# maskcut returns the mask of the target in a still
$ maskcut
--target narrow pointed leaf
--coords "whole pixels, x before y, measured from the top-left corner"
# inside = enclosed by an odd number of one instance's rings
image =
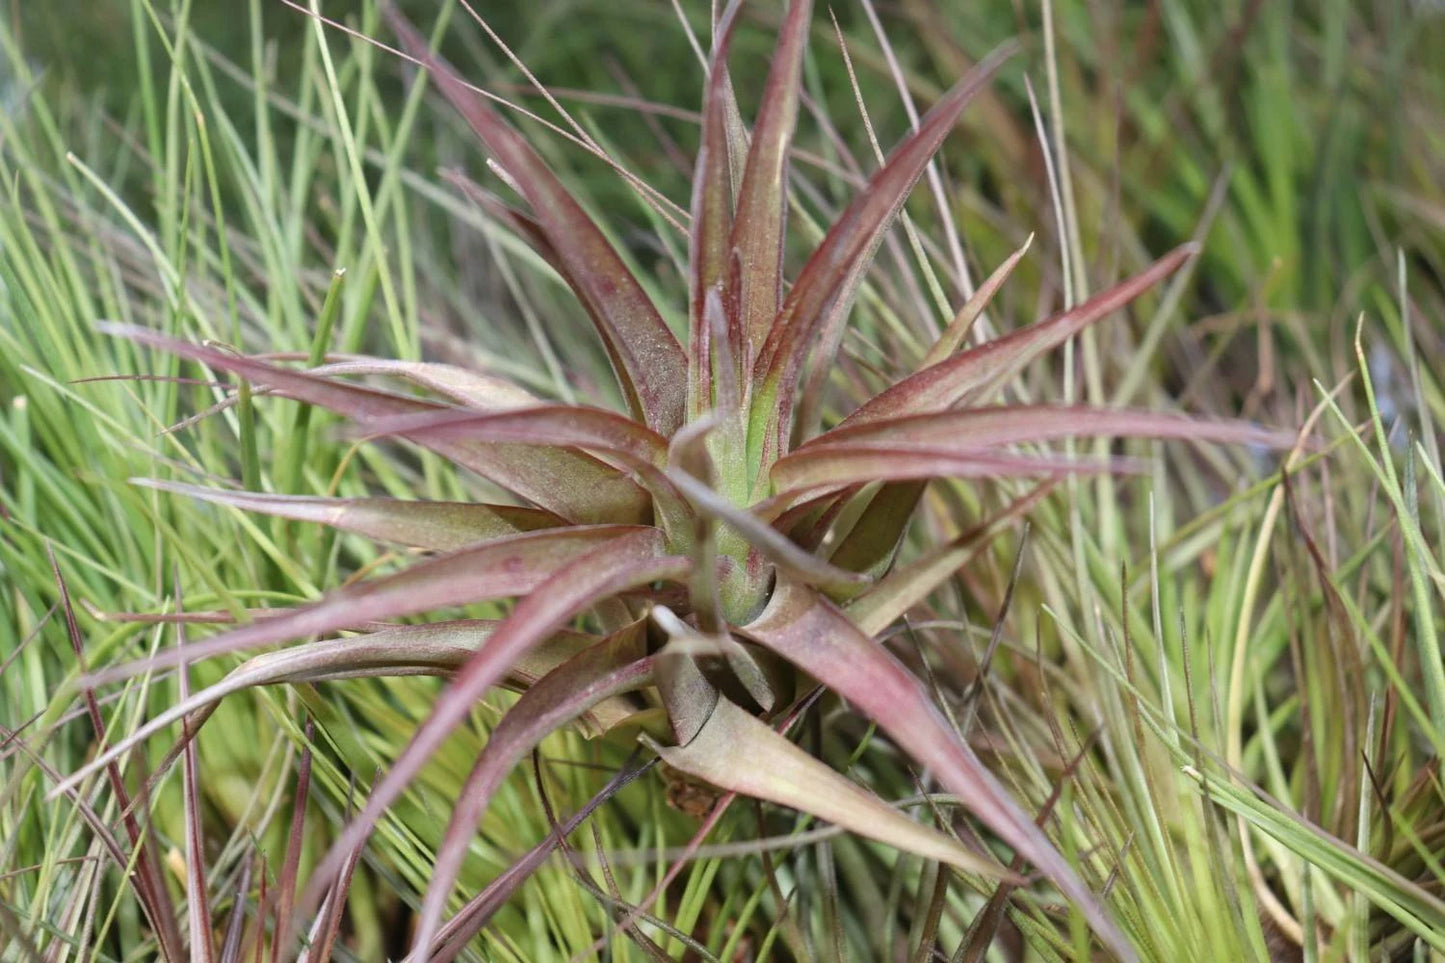
[[[1117,458],[1111,462],[1083,461],[1075,458],[1016,454],[986,449],[954,449],[938,446],[845,445],[840,444],[801,449],[772,466],[773,487],[784,497],[820,488],[830,489],[874,481],[900,481],[936,478],[1021,477],[1120,470],[1134,466]]]
[[[438,850],[413,940],[414,953],[430,945],[441,923],[446,902],[468,852],[468,843],[496,791],[518,762],[545,737],[602,701],[652,684],[655,659],[645,656],[644,623],[638,623],[585,650],[537,681],[493,728],[459,795]]]
[[[926,479],[885,484],[876,492],[848,530],[839,540],[830,557],[832,563],[848,570],[862,572],[878,580],[891,566],[928,483]],[[835,601],[866,591],[866,586],[844,593],[832,592],[828,595]]]
[[[368,798],[365,807],[335,841],[316,871],[321,875],[334,871],[344,853],[369,835],[376,822],[458,725],[469,717],[477,700],[502,680],[519,657],[589,607],[628,590],[657,581],[686,579],[691,563],[684,557],[664,555],[659,533],[652,529],[620,537],[556,570],[549,579],[521,599],[483,647],[468,660]]]
[[[926,368],[887,389],[855,411],[842,425],[852,426],[884,418],[941,411],[980,396],[1015,375],[1024,365],[1096,322],[1120,309],[1183,265],[1199,248],[1191,242],[1174,250],[1137,275],[1070,310],[968,350]]]
[[[188,930],[188,947],[192,963],[211,963],[215,960],[205,866],[204,836],[201,819],[197,752],[190,728],[183,723],[185,745],[183,763],[183,812],[185,827],[186,890]],[[182,701],[190,696],[189,670],[183,662],[179,667],[179,693]],[[184,625],[177,627],[177,641],[180,646],[185,646]]]
[[[253,657],[227,674],[222,680],[171,705],[66,778],[76,783],[125,756],[130,750],[184,719],[188,729],[182,747],[207,721],[223,698],[245,689],[276,684],[298,684],[382,676],[432,675],[448,677],[463,666],[496,629],[498,621],[469,619],[398,627],[369,633],[302,644]],[[581,632],[559,631],[524,654],[514,664],[502,684],[521,691],[601,639]],[[637,711],[625,701],[620,700],[596,704],[582,718],[587,735],[599,735],[625,722]],[[156,772],[164,771],[173,757],[167,756]]]
[[[741,313],[743,334],[752,351],[743,357],[744,365],[766,338],[781,300],[784,234],[787,212],[787,161],[796,121],[803,60],[811,17],[811,0],[791,0],[772,58],[742,178],[730,246],[738,252],[740,260],[735,299]]]
[[[1034,234],[1030,234],[1021,247],[1012,254],[977,288],[973,294],[958,311],[948,326],[926,355],[920,367],[929,367],[946,359],[958,349],[974,325],[1031,246]]]
[[[463,952],[492,917],[545,861],[562,839],[566,839],[604,803],[610,800],[623,787],[638,778],[652,765],[652,761],[639,764],[635,761],[639,753],[635,751],[619,771],[581,808],[561,823],[558,828],[509,865],[440,929],[431,946],[422,948],[404,958],[405,963],[449,963]]]
[[[544,404],[542,399],[506,379],[443,363],[402,361],[378,358],[360,358],[326,364],[310,369],[311,374],[324,377],[359,375],[377,375],[400,378],[465,406],[492,411],[526,407]]]
[[[841,775],[727,699],[721,699],[697,736],[687,746],[654,748],[668,765],[720,788],[806,812],[858,834],[908,852],[946,863],[966,872],[1005,879],[1014,875],[995,861],[971,851],[938,830],[915,821]]]
[[[427,559],[393,575],[344,587],[315,603],[291,609],[287,614],[243,626],[187,647],[183,654],[170,649],[152,657],[96,673],[95,681],[109,681],[174,665],[182,657],[193,660],[267,645],[304,636],[324,634],[374,620],[394,618],[440,608],[522,595],[547,582],[554,572],[608,544],[644,541],[652,547],[661,544],[661,533],[653,528],[636,526],[591,526],[521,534]]]
[[[910,192],[967,104],[1012,54],[1012,48],[1002,48],[984,60],[938,102],[909,137],[899,145],[836,222],[803,269],[771,326],[754,368],[754,377],[762,380],[765,390],[760,400],[770,427],[762,442],[780,454],[785,450],[795,388],[806,356],[816,342],[837,345],[825,327],[839,327],[878,246]],[[820,352],[812,364],[825,367],[833,365],[831,353]],[[762,465],[772,460],[764,453]]]
[[[667,435],[678,427],[684,418],[687,360],[675,336],[606,237],[528,143],[462,81],[455,69],[431,52],[425,40],[393,10],[388,18],[407,50],[430,70],[435,83],[519,188],[565,270],[564,276],[573,286],[597,326],[632,412],[650,427]]]
[[[962,802],[971,813],[1054,882],[1087,919],[1098,936],[1121,958],[1135,959],[1125,937],[1056,848],[1022,810],[935,707],[923,685],[892,654],[862,632],[845,614],[810,590],[790,583],[780,584],[763,616],[747,628],[747,634],[773,649],[857,707]]]
[[[534,504],[573,522],[643,522],[652,519],[648,494],[625,474],[579,451],[533,446],[436,441],[425,447],[497,483]],[[330,409],[359,421],[449,410],[444,406],[287,369],[242,356],[179,341],[137,326],[102,323],[99,329],[240,376],[290,398]]]
[[[831,446],[844,447],[877,445],[964,452],[1002,445],[1044,442],[1068,438],[1103,437],[1191,440],[1233,444],[1256,444],[1276,447],[1292,445],[1297,440],[1294,434],[1266,429],[1244,422],[1202,418],[1176,413],[1109,409],[1085,406],[1013,405],[956,410],[866,422],[834,428],[801,447],[798,452],[822,450]]]
[[[460,188],[466,196],[495,220],[504,225],[525,242],[575,290],[575,285],[568,279],[567,268],[548,239],[545,230],[535,217],[518,210],[459,171],[451,170],[443,172],[442,176]]]
[[[724,292],[732,257],[733,175],[728,143],[727,106],[731,101],[731,89],[728,81],[727,58],[741,0],[732,0],[715,30],[703,103],[701,140],[694,170],[689,247],[690,280],[689,325],[689,418],[696,419],[712,406],[713,376],[712,328],[706,311],[709,292]],[[741,343],[730,344],[732,358],[743,356]],[[725,321],[724,330],[732,330]]]
[[[361,430],[372,436],[395,435],[414,440],[431,440],[497,442],[544,446],[580,447],[621,454],[643,462],[660,463],[666,455],[667,439],[623,415],[603,409],[559,404],[523,408],[500,412],[476,412],[452,409],[362,422]]]
[[[991,518],[969,529],[950,541],[934,547],[919,558],[889,573],[846,605],[844,612],[866,635],[875,636],[883,632],[911,608],[922,601],[980,552],[1002,529],[1020,519],[1058,485],[1053,481],[1045,481],[1015,500]]]
[[[525,507],[456,502],[413,501],[387,498],[331,498],[316,496],[294,496],[211,489],[181,483],[135,478],[131,483],[254,512],[303,521],[314,522],[377,539],[437,551],[450,551],[491,539],[565,525],[561,519],[545,511]]]

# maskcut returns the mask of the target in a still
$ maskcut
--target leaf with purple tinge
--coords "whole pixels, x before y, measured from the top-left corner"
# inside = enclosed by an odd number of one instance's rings
[[[398,436],[416,441],[433,440],[496,442],[542,446],[580,447],[623,456],[646,463],[660,464],[666,456],[667,439],[623,415],[598,408],[553,404],[495,412],[479,412],[453,409],[407,415],[361,422],[358,429],[369,437]]]
[[[524,507],[458,502],[440,502],[378,498],[330,498],[318,496],[294,496],[223,490],[143,478],[132,478],[131,483],[246,510],[295,520],[315,522],[385,541],[436,551],[451,551],[496,538],[563,526],[563,520],[548,512]]]
[[[926,858],[944,862],[965,872],[1003,879],[1018,879],[997,861],[973,852],[940,831],[913,820],[844,777],[726,698],[720,698],[710,717],[690,744],[678,747],[652,746],[668,765],[718,787],[806,812],[866,837]]]
[[[311,374],[324,377],[377,375],[402,379],[461,405],[488,410],[504,410],[545,404],[544,400],[506,379],[444,363],[404,361],[367,357],[358,357],[329,363],[310,369]]]
[[[185,828],[186,891],[188,930],[188,949],[192,963],[211,963],[215,959],[206,875],[204,835],[201,820],[197,753],[190,726],[183,720],[184,751],[183,756],[183,813]],[[178,667],[179,694],[182,702],[190,696],[189,669],[183,661]],[[177,625],[176,644],[182,649],[186,646],[185,625]],[[181,603],[178,584],[176,592],[178,609]]]
[[[685,580],[692,566],[688,558],[665,555],[657,530],[639,530],[607,542],[554,571],[551,576],[524,596],[487,641],[465,664],[370,795],[364,808],[339,836],[316,872],[323,874],[334,871],[343,853],[369,835],[375,824],[457,726],[469,716],[477,700],[503,680],[519,657],[586,609],[629,590],[656,582]]]
[[[491,480],[523,498],[570,521],[582,523],[651,521],[649,495],[625,474],[579,451],[533,446],[437,441],[424,445],[444,457]],[[308,372],[290,370],[243,356],[190,344],[143,328],[105,322],[98,329],[219,369],[231,372],[295,400],[323,407],[360,421],[449,410],[447,406],[320,377]]]
[[[960,353],[923,369],[880,393],[851,414],[841,425],[851,426],[885,418],[941,411],[982,396],[1008,379],[1042,353],[1060,345],[1085,328],[1119,310],[1183,265],[1199,248],[1191,242],[1174,249],[1145,270],[1072,309]]]
[[[709,292],[720,293],[726,290],[733,251],[731,240],[733,221],[733,174],[728,142],[727,105],[732,102],[727,67],[727,56],[741,1],[732,0],[720,19],[714,37],[704,98],[701,139],[694,170],[689,243],[689,382],[688,419],[697,419],[713,406],[714,353],[712,349],[713,331],[706,311]],[[727,355],[734,363],[744,355],[740,321],[735,304],[722,325],[730,343]],[[741,373],[735,368],[726,375],[736,381]]]
[[[817,340],[830,343],[826,326],[840,324],[879,243],[929,162],[969,101],[988,83],[1014,50],[1005,46],[983,60],[933,107],[915,132],[902,142],[830,229],[826,237],[806,263],[772,323],[752,371],[761,391],[753,417],[756,437],[750,440],[752,450],[762,445],[761,466],[766,467],[786,450],[794,393],[807,354]],[[835,358],[823,355],[812,359],[812,366],[832,366]]]
[[[528,202],[537,221],[600,334],[634,416],[665,435],[680,426],[685,415],[687,362],[683,349],[639,283],[600,230],[533,148],[489,106],[468,88],[456,73],[392,7],[386,13],[404,48],[430,70],[433,81],[502,166]]]
[[[739,358],[746,367],[762,344],[775,320],[781,298],[785,224],[788,211],[787,182],[788,157],[796,121],[802,67],[811,16],[811,0],[791,0],[773,53],[744,168],[729,248],[738,251],[739,265],[731,298],[739,307],[746,353]]]
[[[360,635],[311,642],[256,656],[234,669],[220,681],[169,706],[67,777],[67,784],[86,779],[100,768],[110,766],[138,745],[181,720],[188,722],[182,748],[208,719],[222,699],[243,689],[276,684],[297,684],[383,676],[431,675],[448,676],[464,666],[497,627],[498,621],[469,619],[419,625],[405,625]],[[514,664],[501,684],[521,691],[601,639],[595,635],[560,630],[525,653]],[[580,730],[589,737],[600,735],[628,721],[638,710],[623,700],[608,700],[591,707],[578,720]],[[177,752],[172,748],[157,770],[163,772]]]
[[[404,958],[405,963],[449,963],[465,949],[493,916],[543,863],[562,839],[571,834],[605,802],[609,800],[623,787],[636,779],[652,766],[653,762],[636,763],[638,751],[634,751],[626,764],[582,807],[560,825],[558,831],[549,835],[516,860],[472,899],[440,929],[429,947],[419,948]]]
[[[1137,465],[1122,459],[1086,461],[1062,456],[1016,454],[987,448],[957,449],[940,446],[896,446],[878,443],[818,446],[799,450],[774,464],[771,474],[778,499],[784,501],[821,489],[836,489],[860,482],[913,480],[935,478],[974,478],[1029,477],[1138,469]]]
[[[1017,805],[933,704],[922,684],[907,668],[830,603],[805,587],[781,582],[762,616],[743,630],[750,637],[771,648],[857,707],[951,792],[978,819],[1044,873],[1074,903],[1106,945],[1125,960],[1135,958],[1123,934],[1052,843]]]
[[[187,647],[184,653],[171,650],[96,673],[91,681],[96,684],[173,666],[182,658],[194,660],[258,647],[305,636],[323,634],[369,622],[488,600],[524,595],[547,583],[554,573],[580,557],[591,557],[598,547],[642,540],[655,550],[661,548],[661,533],[655,528],[635,526],[582,526],[511,536],[421,561],[398,573],[336,590],[317,602],[290,610],[288,614],[243,626]]]
[[[601,702],[653,683],[654,659],[645,655],[645,623],[638,622],[585,650],[535,682],[493,728],[457,799],[437,854],[413,938],[413,952],[430,945],[441,924],[446,902],[468,851],[468,844],[493,796],[511,770],[544,737]]]
[[[1067,438],[1102,437],[1190,440],[1231,444],[1252,444],[1286,448],[1297,441],[1295,434],[1263,428],[1249,423],[1190,416],[1185,414],[1082,406],[1014,405],[955,410],[871,421],[837,427],[800,447],[798,453],[823,450],[831,446],[845,447],[879,445],[935,451],[970,451],[1001,445],[1045,442]]]

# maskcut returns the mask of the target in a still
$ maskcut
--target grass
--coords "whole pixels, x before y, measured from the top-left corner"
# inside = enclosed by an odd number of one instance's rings
[[[1037,242],[986,322],[1002,330],[1032,319],[1036,307],[1099,289],[1146,253],[1198,234],[1206,253],[1178,288],[1079,343],[1068,377],[1033,369],[1011,395],[1168,405],[1312,428],[1311,443],[1277,465],[1251,452],[1160,446],[1145,478],[1079,481],[1035,510],[1010,605],[1014,532],[917,611],[896,649],[925,665],[968,736],[1028,808],[1052,807],[1049,830],[1146,958],[1426,958],[1443,953],[1445,796],[1438,768],[1445,727],[1440,645],[1445,489],[1438,450],[1445,304],[1442,87],[1427,51],[1445,25],[1423,5],[1327,3],[1311,15],[1281,5],[1165,3],[1113,17],[1090,4],[1060,2],[1005,22],[999,5],[967,15],[919,0],[890,22],[904,84],[925,103],[991,42],[1022,30],[1045,137],[1069,146],[1045,172],[1020,70],[1009,74],[944,155],[975,277],[1037,233]],[[102,115],[74,90],[33,75],[7,34],[11,84],[0,149],[7,194],[0,216],[0,705],[0,954],[144,959],[155,945],[139,904],[85,816],[118,827],[121,800],[103,780],[55,806],[41,802],[54,777],[80,767],[96,740],[71,687],[78,671],[48,551],[75,601],[86,661],[96,666],[176,643],[175,627],[99,618],[92,613],[224,612],[314,598],[325,586],[395,562],[362,542],[128,486],[128,477],[245,479],[279,491],[467,496],[439,460],[339,441],[329,418],[259,396],[172,434],[159,431],[221,398],[216,386],[91,377],[194,374],[94,333],[100,317],[267,350],[443,357],[524,378],[543,393],[593,397],[605,363],[536,259],[434,177],[435,166],[475,165],[473,150],[434,104],[408,93],[389,57],[271,4],[249,3],[248,16],[302,33],[294,77],[273,79],[260,43],[213,56],[204,3],[157,10],[138,0],[113,6],[136,33],[137,94]],[[639,928],[669,955],[699,958],[978,957],[1024,943],[1036,959],[1086,957],[1088,935],[1042,885],[1007,894],[771,808],[732,807]],[[200,737],[196,758],[213,918],[226,919],[243,866],[276,889],[298,838],[300,879],[378,770],[395,757],[438,690],[430,680],[358,680],[237,694]],[[641,903],[698,826],[666,804],[668,784],[648,774],[590,817],[612,876],[599,871],[590,828],[572,836],[583,874],[554,858],[510,901],[472,951],[477,959],[571,959],[603,936],[617,958],[646,958],[614,911]],[[652,122],[690,154],[693,126],[640,109],[653,101],[693,107],[701,81],[666,5],[641,3],[551,46],[537,38],[576,12],[558,3],[504,35],[549,85],[625,91],[608,61],[641,89],[624,109],[584,105],[582,126],[674,201],[686,205]],[[353,881],[340,958],[381,959],[424,887],[449,806],[505,696],[454,739],[384,824]],[[947,243],[925,185],[909,208],[922,252],[902,233],[863,295],[841,380],[866,382],[879,345],[913,351],[954,300]],[[511,778],[473,846],[462,889],[475,893],[550,828],[601,788],[630,747],[565,735],[546,743],[540,773]],[[831,26],[820,16],[805,77],[838,139],[819,123],[794,169],[798,233],[828,221],[872,157]],[[666,291],[683,241],[594,160],[553,136],[548,159],[589,187],[641,273]],[[888,743],[825,703],[799,737],[888,800],[918,796],[921,784]],[[178,769],[144,803],[139,822],[174,902],[185,904],[187,808]],[[885,144],[904,129],[890,70],[861,8],[838,11],[870,117]],[[113,741],[177,697],[169,676],[106,693],[100,708]],[[1016,491],[937,484],[926,524],[950,534]],[[485,83],[517,74],[455,13],[453,41]],[[664,29],[678,70],[652,70],[637,24]],[[160,738],[123,773],[131,796],[168,747]],[[301,758],[312,772],[303,830],[290,830]],[[772,9],[760,3],[741,56],[764,50]],[[380,35],[374,8],[361,4],[357,28]],[[216,681],[219,669],[197,664],[192,685]]]

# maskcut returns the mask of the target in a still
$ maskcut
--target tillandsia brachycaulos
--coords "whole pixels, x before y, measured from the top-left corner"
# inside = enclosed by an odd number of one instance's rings
[[[374,360],[300,369],[116,325],[113,332],[236,376],[272,394],[342,413],[367,437],[402,439],[437,453],[516,495],[513,505],[227,492],[156,480],[150,485],[257,512],[316,522],[433,552],[403,571],[345,586],[316,601],[90,677],[92,683],[310,636],[317,640],[251,658],[217,685],[187,697],[93,762],[77,779],[182,718],[189,738],[224,695],[248,686],[390,674],[442,673],[452,680],[317,873],[361,842],[437,748],[494,686],[522,691],[479,755],[452,814],[414,937],[418,959],[455,951],[442,919],[470,839],[499,783],[549,731],[574,723],[590,734],[638,732],[669,766],[714,786],[804,811],[865,836],[984,877],[1022,882],[993,856],[907,817],[790,742],[782,725],[819,684],[867,717],[1003,845],[1057,886],[1112,951],[1129,958],[1129,943],[1097,897],[953,728],[919,679],[883,644],[882,635],[978,552],[989,523],[895,565],[895,557],[931,479],[1054,478],[1115,467],[1040,453],[1036,445],[1079,435],[1276,443],[1280,436],[1248,425],[1129,410],[993,403],[999,389],[1031,361],[1119,309],[1184,264],[1193,249],[1180,247],[1126,281],[1064,312],[969,348],[970,329],[1024,252],[1007,260],[965,303],[915,368],[838,420],[802,389],[828,384],[853,302],[880,243],[961,112],[1009,57],[997,51],[946,92],[880,166],[790,281],[784,279],[789,164],[811,0],[788,4],[752,130],[744,128],[726,67],[741,0],[732,0],[714,27],[690,207],[686,336],[677,335],[600,229],[529,144],[396,14],[389,19],[403,43],[473,130],[526,211],[467,181],[467,195],[526,242],[573,290],[606,347],[627,411],[550,402],[495,377],[440,364]],[[458,620],[340,632],[450,607],[516,598],[500,621]],[[358,375],[389,377],[427,392],[377,390],[346,379]],[[1015,518],[1033,503],[1028,495],[1005,510]]]

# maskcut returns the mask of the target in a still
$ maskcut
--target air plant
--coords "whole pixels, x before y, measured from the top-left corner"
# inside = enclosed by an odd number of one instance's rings
[[[441,364],[377,359],[300,369],[118,325],[108,330],[235,376],[266,392],[344,414],[365,437],[407,440],[512,492],[517,504],[446,503],[375,498],[342,499],[215,490],[153,480],[150,485],[257,512],[314,522],[433,552],[403,571],[342,587],[315,601],[88,678],[93,683],[311,636],[319,639],[251,658],[218,684],[184,698],[73,777],[68,786],[178,720],[189,739],[223,696],[248,686],[392,674],[442,673],[452,681],[316,873],[329,880],[436,750],[495,686],[522,691],[490,736],[456,801],[415,932],[417,958],[457,949],[438,932],[470,839],[500,782],[548,732],[572,723],[589,735],[639,736],[672,768],[715,787],[802,810],[872,839],[1015,886],[1024,880],[992,856],[906,816],[789,741],[785,726],[820,685],[869,718],[1011,852],[1056,885],[1116,954],[1131,956],[1126,938],[1068,862],[961,738],[921,683],[880,639],[889,628],[978,553],[998,518],[898,565],[896,555],[931,479],[1040,478],[1041,486],[1006,509],[1002,519],[1019,516],[1061,475],[1119,467],[1040,453],[1037,444],[1083,435],[1275,443],[1277,435],[1250,426],[1138,411],[990,403],[999,389],[1032,360],[1118,310],[1185,263],[1194,249],[1176,249],[1133,278],[1062,313],[967,349],[968,331],[1024,252],[1009,259],[969,298],[917,368],[833,423],[800,386],[821,384],[837,359],[850,308],[881,240],[970,99],[988,84],[1010,51],[992,54],[939,99],[841,214],[789,285],[783,279],[789,160],[811,2],[789,3],[752,131],[741,123],[726,64],[741,0],[734,0],[715,24],[691,203],[686,338],[680,339],[596,224],[526,141],[395,15],[392,26],[488,150],[490,163],[530,209],[525,211],[467,181],[466,193],[533,247],[574,291],[603,342],[627,410],[553,403],[495,377]],[[445,608],[515,598],[505,619],[376,625]],[[386,391],[345,380],[358,374],[399,379],[428,393]]]

